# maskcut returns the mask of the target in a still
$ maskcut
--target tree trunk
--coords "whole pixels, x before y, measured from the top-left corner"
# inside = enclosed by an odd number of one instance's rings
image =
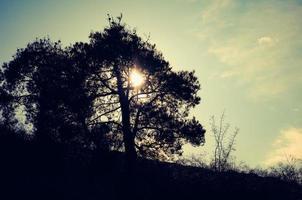
[[[132,189],[135,188],[135,167],[136,159],[137,155],[135,147],[135,136],[131,129],[130,118],[129,100],[128,98],[127,91],[123,88],[123,84],[121,75],[119,70],[116,66],[115,71],[117,79],[117,84],[120,106],[121,106],[122,118],[122,126],[123,138],[125,150],[126,157],[125,164],[125,170],[123,174],[122,175],[122,181],[121,194],[123,194],[123,198],[130,199],[135,199],[133,195],[136,193]]]
[[[131,129],[130,118],[129,100],[125,90],[123,87],[123,84],[121,75],[119,69],[116,67],[115,71],[117,79],[117,84],[119,99],[121,107],[122,117],[122,128],[124,144],[125,148],[126,159],[126,164],[128,167],[133,165],[132,164],[135,162],[137,155],[135,147],[135,136]]]

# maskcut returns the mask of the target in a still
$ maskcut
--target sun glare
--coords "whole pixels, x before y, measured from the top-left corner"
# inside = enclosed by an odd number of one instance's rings
[[[143,86],[143,84],[145,80],[144,79],[144,75],[143,77],[142,73],[135,69],[133,69],[130,74],[130,82],[133,87],[140,87],[142,84]]]

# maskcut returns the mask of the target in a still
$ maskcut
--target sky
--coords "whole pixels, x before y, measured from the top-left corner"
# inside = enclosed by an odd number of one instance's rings
[[[54,0],[50,1],[42,0],[0,0],[0,64],[11,60],[17,48],[21,48],[36,38],[49,37],[53,40],[61,40],[64,45],[69,45],[77,41],[88,41],[88,36],[91,31],[101,31],[107,24],[107,13],[116,16],[123,12],[123,19],[131,28],[135,28],[141,37],[146,38],[150,35],[150,40],[171,64],[174,70],[195,70],[201,84],[202,89],[199,93],[202,99],[201,103],[191,112],[207,129],[205,146],[196,148],[185,146],[185,155],[192,155],[203,156],[205,151],[209,156],[213,150],[213,137],[208,123],[212,114],[218,118],[225,110],[226,116],[225,120],[231,124],[231,128],[239,127],[240,131],[236,139],[236,150],[234,154],[238,161],[242,161],[251,166],[269,166],[283,160],[288,156],[302,158],[302,20],[302,1],[296,0],[256,0],[252,1],[238,0],[106,0]]]

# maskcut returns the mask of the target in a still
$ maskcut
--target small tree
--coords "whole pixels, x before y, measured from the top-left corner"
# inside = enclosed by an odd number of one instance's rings
[[[220,171],[224,171],[230,168],[232,163],[231,162],[231,155],[234,150],[235,152],[235,139],[240,129],[236,128],[235,128],[234,132],[230,134],[228,131],[229,131],[230,125],[229,123],[225,123],[225,113],[223,112],[219,120],[218,125],[217,123],[214,116],[211,117],[211,122],[210,120],[212,134],[213,134],[215,144],[214,148],[213,158],[211,162],[211,166],[215,169],[214,170]]]

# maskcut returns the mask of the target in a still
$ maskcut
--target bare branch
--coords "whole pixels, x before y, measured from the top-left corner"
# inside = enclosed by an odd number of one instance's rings
[[[90,121],[94,121],[98,119],[103,116],[113,112],[116,111],[122,107],[120,106],[117,107],[117,108],[107,111],[99,115],[95,118]]]

